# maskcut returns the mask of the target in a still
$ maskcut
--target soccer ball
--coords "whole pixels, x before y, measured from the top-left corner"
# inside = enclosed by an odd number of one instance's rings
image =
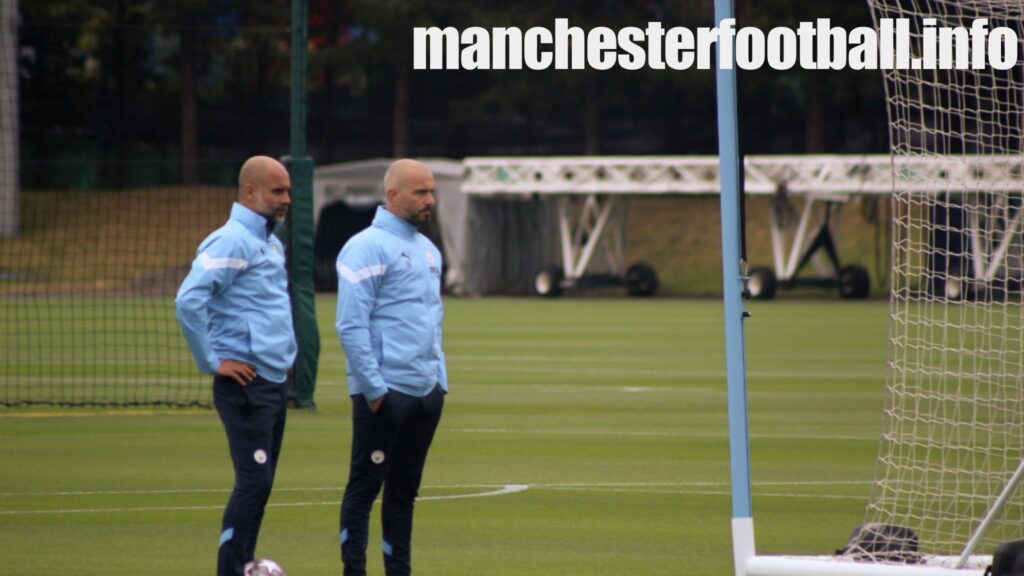
[[[268,559],[261,559],[246,565],[245,576],[287,576],[282,567],[275,561]]]

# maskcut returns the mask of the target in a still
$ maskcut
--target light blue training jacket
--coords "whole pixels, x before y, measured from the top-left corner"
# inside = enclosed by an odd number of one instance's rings
[[[397,217],[382,207],[378,207],[372,226],[352,237],[342,249],[337,260],[339,282],[336,330],[347,357],[347,382],[350,395],[362,394],[369,401],[379,398],[390,389],[413,396],[424,397],[438,384],[446,393],[448,388],[446,365],[442,345],[443,304],[441,298],[442,257],[438,249],[411,224]]]
[[[177,317],[194,358],[201,372],[212,373],[223,360],[236,360],[252,364],[260,376],[273,382],[284,382],[297,354],[289,295],[283,243],[268,230],[267,218],[235,202],[226,224],[211,234],[200,244],[190,272],[180,287],[175,301]]]

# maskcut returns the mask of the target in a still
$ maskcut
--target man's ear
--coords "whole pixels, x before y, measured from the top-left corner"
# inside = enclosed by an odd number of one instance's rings
[[[397,189],[391,188],[386,190],[386,199],[388,203],[392,202],[397,195]]]

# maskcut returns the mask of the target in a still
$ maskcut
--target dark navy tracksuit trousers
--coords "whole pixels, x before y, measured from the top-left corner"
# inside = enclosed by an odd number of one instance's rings
[[[426,457],[440,419],[444,403],[444,391],[436,385],[426,397],[415,397],[392,390],[387,393],[377,412],[372,413],[363,395],[353,395],[353,433],[350,474],[341,508],[340,533],[341,553],[345,576],[366,576],[366,553],[369,519],[373,504],[383,485],[384,492],[382,506],[383,550],[386,576],[408,576],[411,571],[411,537],[414,505],[420,485]]]
[[[218,576],[242,576],[246,563],[254,559],[256,543],[266,504],[270,495],[281,448],[287,412],[287,384],[268,381],[258,376],[244,387],[231,378],[215,375],[213,386],[214,403],[225,429],[235,474],[235,484],[223,515],[217,570]]]

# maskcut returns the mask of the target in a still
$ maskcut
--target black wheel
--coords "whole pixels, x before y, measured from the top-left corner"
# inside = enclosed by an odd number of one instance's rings
[[[746,289],[748,294],[751,299],[769,300],[773,298],[776,292],[777,286],[777,281],[775,273],[771,268],[765,267],[754,267],[750,272],[746,284]]]
[[[646,263],[635,263],[627,269],[625,277],[625,283],[628,296],[651,296],[658,290],[659,282],[655,269]]]
[[[857,265],[850,265],[841,269],[839,273],[838,283],[840,296],[847,299],[861,299],[867,297],[870,290],[870,280],[868,272],[864,267]]]
[[[547,266],[538,271],[534,278],[534,290],[537,295],[548,297],[558,297],[562,292],[562,281],[564,276],[561,268],[556,266]]]

